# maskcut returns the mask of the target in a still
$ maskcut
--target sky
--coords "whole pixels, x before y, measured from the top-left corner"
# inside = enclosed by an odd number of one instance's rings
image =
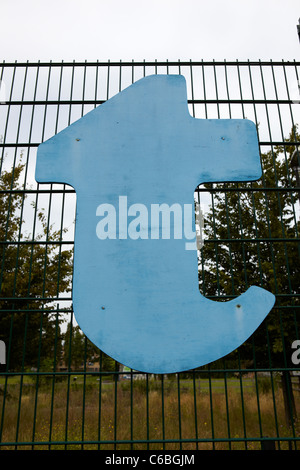
[[[300,5],[298,0],[145,0],[52,0],[48,2],[41,0],[0,0],[0,61],[12,62],[35,61],[85,61],[119,61],[144,60],[148,61],[207,60],[300,60],[300,44],[297,33],[297,26],[300,16]]]

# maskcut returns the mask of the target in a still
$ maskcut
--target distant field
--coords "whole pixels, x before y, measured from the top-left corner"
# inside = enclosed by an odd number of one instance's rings
[[[259,378],[257,382],[250,377],[221,379],[174,380],[164,379],[163,383],[159,380],[125,380],[115,381],[97,377],[74,374],[74,376],[58,378],[53,382],[52,378],[25,376],[20,384],[20,376],[9,377],[6,389],[7,393],[3,410],[4,377],[0,377],[0,430],[2,426],[1,448],[8,449],[7,443],[19,443],[18,448],[33,448],[21,444],[35,442],[34,449],[98,449],[101,440],[100,449],[163,449],[169,450],[176,449],[260,449],[260,438],[264,436],[281,438],[291,436],[291,429],[287,429],[282,392],[277,382],[272,385],[269,378]],[[299,425],[295,424],[295,436],[300,436]],[[289,444],[282,440],[279,447],[285,449]]]

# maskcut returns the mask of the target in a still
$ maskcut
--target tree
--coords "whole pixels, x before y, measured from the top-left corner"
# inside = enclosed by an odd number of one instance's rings
[[[64,336],[64,340],[63,357],[65,365],[71,367],[75,370],[78,370],[83,364],[83,362],[88,360],[87,355],[85,352],[85,338],[83,334],[78,326],[72,326],[71,323],[68,323],[67,330]]]
[[[290,162],[296,145],[275,146],[261,155],[263,170],[263,175],[260,181],[246,184],[215,184],[212,192],[212,185],[206,185],[207,191],[211,190],[213,204],[205,217],[204,228],[206,242],[202,250],[199,271],[199,283],[201,292],[208,297],[221,297],[226,300],[239,295],[252,285],[258,285],[277,295],[277,299],[275,307],[255,333],[238,350],[238,357],[244,367],[277,368],[294,367],[290,360],[292,352],[291,345],[296,336],[297,326],[296,310],[292,306],[299,306],[298,294],[300,274],[300,248],[299,237],[300,225],[296,218],[297,203],[299,205],[299,192],[293,189],[297,182],[291,171]],[[285,142],[299,141],[300,137],[295,127]],[[282,376],[290,385],[290,374],[284,372]],[[232,361],[237,357],[234,353],[225,358]]]
[[[48,226],[44,213],[40,210],[37,215],[42,227],[41,232],[33,239],[31,235],[23,236],[20,230],[22,225],[21,212],[26,196],[19,186],[19,180],[25,165],[20,163],[10,170],[2,170],[0,180],[0,294],[2,299],[0,307],[0,339],[4,341],[7,346],[8,358],[9,362],[6,366],[10,369],[18,369],[22,367],[37,367],[40,358],[53,357],[56,336],[60,321],[55,313],[55,306],[50,300],[61,292],[68,292],[71,287],[72,265],[72,250],[57,250],[57,245],[50,242],[59,242],[61,233]],[[43,238],[49,243],[40,243]],[[58,340],[60,336],[58,331]]]
[[[99,362],[99,366],[102,372],[111,372],[116,370],[116,362],[100,350],[87,338],[85,336],[77,325],[73,327],[72,322],[68,323],[66,332],[64,336],[63,358],[66,366],[71,368],[74,370],[78,370],[85,367],[90,362]]]

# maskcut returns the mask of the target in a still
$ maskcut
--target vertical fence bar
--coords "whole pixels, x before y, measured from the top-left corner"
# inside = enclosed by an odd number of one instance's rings
[[[54,409],[54,401],[55,383],[56,375],[57,359],[58,334],[59,326],[58,322],[59,316],[59,305],[57,305],[56,321],[55,326],[55,342],[54,347],[53,368],[52,382],[51,395],[50,415],[49,426],[49,442],[51,442],[52,438],[53,421]],[[49,450],[51,449],[51,445],[50,443],[48,448]]]
[[[180,391],[180,374],[177,374],[177,389],[178,407],[178,432],[180,443],[180,450],[182,450],[182,438],[181,419],[181,410]]]

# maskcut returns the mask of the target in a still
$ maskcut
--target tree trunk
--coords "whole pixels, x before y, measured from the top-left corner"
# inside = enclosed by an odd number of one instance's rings
[[[293,391],[292,389],[292,385],[291,376],[289,371],[283,371],[281,378],[282,387],[284,402],[286,422],[287,428],[292,427],[293,423],[297,417],[296,409]]]

